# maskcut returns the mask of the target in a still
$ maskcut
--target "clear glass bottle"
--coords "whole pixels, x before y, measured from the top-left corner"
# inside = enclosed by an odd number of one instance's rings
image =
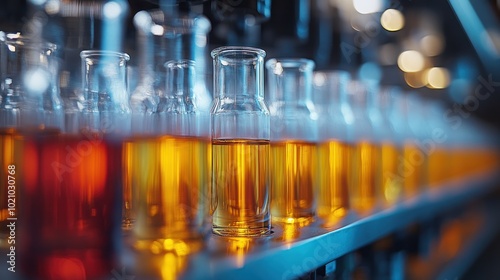
[[[134,236],[137,241],[136,246],[143,249],[152,249],[152,245],[157,244],[155,250],[171,250],[171,248],[160,246],[168,240],[192,245],[190,249],[194,250],[197,241],[201,241],[206,234],[211,200],[209,176],[211,159],[211,149],[209,132],[210,124],[209,115],[199,111],[196,105],[196,94],[194,88],[196,76],[195,71],[195,62],[191,60],[176,60],[165,63],[166,75],[167,101],[165,111],[158,114],[158,128],[161,136],[138,139],[129,143],[127,147],[127,153],[129,157],[127,164],[133,192],[132,199],[136,219],[133,228]]]
[[[18,33],[10,34],[0,32],[0,75],[1,79],[0,124],[0,164],[2,168],[1,173],[5,179],[0,182],[0,226],[0,246],[7,245],[5,237],[8,233],[7,223],[15,223],[21,212],[31,208],[23,208],[30,204],[24,200],[25,181],[36,172],[25,152],[38,137],[60,133],[62,122],[62,111],[58,88],[56,84],[57,78],[58,63],[55,53],[58,49],[54,44],[43,41],[37,37],[27,37]]]
[[[380,148],[380,173],[379,177],[380,197],[384,206],[391,206],[398,202],[402,197],[403,186],[401,181],[397,175],[399,167],[398,159],[401,154],[401,149],[396,140],[396,132],[388,114],[392,109],[392,105],[390,91],[387,91],[377,83],[364,82],[368,83],[369,101],[369,114],[377,141]]]
[[[352,139],[349,138],[348,131],[353,123],[352,111],[347,103],[346,94],[348,84],[350,80],[350,73],[343,71],[332,71],[326,72],[318,71],[314,73],[314,94],[316,99],[315,104],[320,111],[319,118],[319,181],[317,214],[324,222],[324,226],[334,225],[349,212],[349,193],[348,186],[350,162],[350,155],[353,149]]]
[[[397,172],[388,178],[398,186],[402,187],[399,198],[410,198],[419,195],[421,183],[421,167],[419,163],[419,149],[412,143],[415,139],[415,135],[408,125],[408,107],[406,93],[400,88],[396,86],[386,86],[381,88],[381,97],[384,104],[383,107],[388,107],[383,110],[384,117],[389,121],[394,132],[393,137],[393,141],[398,149],[399,153],[397,161]]]
[[[423,104],[422,112],[428,117],[426,129],[426,138],[420,140],[419,145],[424,152],[428,154],[428,185],[431,189],[445,186],[450,176],[450,168],[451,156],[450,154],[451,142],[449,138],[448,125],[445,121],[442,101],[434,99],[428,98],[423,99]]]
[[[130,110],[128,102],[126,67],[129,58],[127,54],[108,51],[84,51],[81,53],[83,82],[81,106],[82,110],[78,115],[79,123],[77,133],[57,132],[50,134],[37,134],[29,137],[24,150],[24,156],[27,163],[24,169],[29,172],[24,177],[24,202],[29,206],[24,213],[23,219],[34,222],[24,223],[24,232],[28,235],[20,242],[24,249],[23,271],[31,278],[65,278],[67,271],[71,271],[71,278],[101,278],[108,274],[116,264],[114,262],[121,238],[122,148],[122,143],[130,129]]]
[[[424,103],[421,96],[416,91],[406,91],[404,94],[404,99],[407,111],[406,111],[408,130],[408,134],[405,143],[404,153],[405,161],[408,167],[407,171],[410,177],[414,179],[419,185],[419,190],[423,191],[428,189],[429,177],[429,168],[428,170],[430,147],[426,142],[428,139],[428,124],[426,119],[422,118],[424,114]],[[415,175],[410,172],[414,171]]]
[[[196,77],[193,88],[196,93],[197,99],[197,107],[200,112],[210,112],[212,97],[207,86],[207,75],[206,73],[208,53],[208,33],[211,29],[210,21],[202,15],[193,13],[183,13],[175,11],[166,12],[162,10],[149,10],[147,18],[151,19],[151,26],[149,29],[150,42],[153,44],[151,48],[152,60],[150,63],[154,72],[154,88],[157,96],[160,98],[159,111],[165,110],[165,103],[167,96],[168,89],[165,88],[165,73],[164,62],[172,60],[179,60],[184,59],[196,61]],[[146,20],[143,24],[148,24]]]
[[[270,121],[269,112],[264,102],[264,67],[263,63],[265,55],[264,50],[248,47],[222,47],[211,51],[214,62],[214,84],[215,100],[211,111],[212,161],[212,183],[215,198],[213,220],[213,232],[220,235],[233,236],[258,236],[270,233],[269,190],[270,169],[269,165],[270,147]]]
[[[41,36],[45,39],[56,44],[60,49],[58,55],[61,59],[59,85],[65,111],[66,130],[75,129],[77,120],[76,115],[79,111],[78,102],[81,98],[82,77],[80,72],[81,66],[80,51],[94,49],[113,51],[121,51],[123,47],[127,15],[129,11],[129,3],[124,0],[101,1],[77,0],[57,0],[55,1],[28,1],[34,13],[31,19],[28,28],[32,30],[34,25],[40,25],[35,28],[41,32],[36,36]]]
[[[350,136],[354,139],[355,143],[351,156],[351,167],[349,189],[351,208],[361,214],[365,214],[375,209],[379,200],[380,180],[380,150],[378,145],[376,136],[369,113],[369,109],[370,103],[368,89],[361,81],[354,80],[349,83],[348,102],[352,108],[353,116],[353,124],[349,132]]]
[[[14,199],[15,203],[15,196],[18,191],[15,187],[20,183],[10,179],[22,178],[19,173],[21,168],[22,152],[22,137],[20,133],[20,111],[19,107],[22,96],[21,91],[22,81],[21,76],[22,72],[20,71],[23,67],[21,52],[17,45],[16,41],[21,39],[20,34],[10,34],[0,31],[0,169],[0,177],[5,178],[0,181],[0,248],[7,248],[11,246],[7,243],[10,230],[7,226],[9,221],[9,215],[9,199]]]
[[[311,98],[312,88],[312,76],[315,62],[307,59],[291,59],[272,59],[266,62],[268,82],[269,106],[271,121],[271,157],[270,161],[271,175],[271,213],[274,221],[290,223],[308,224],[313,220],[316,208],[316,191],[318,184],[318,160],[317,149],[318,133],[317,122],[318,116]]]

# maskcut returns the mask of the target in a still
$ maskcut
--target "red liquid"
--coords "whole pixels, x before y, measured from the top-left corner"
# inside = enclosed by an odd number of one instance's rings
[[[20,244],[22,255],[21,269],[31,277],[38,279],[92,279],[109,275],[113,268],[113,243],[119,242],[120,232],[122,148],[120,142],[113,142],[96,135],[69,136],[60,134],[56,131],[46,131],[27,136],[24,146],[23,168],[25,176],[23,191],[24,208],[19,219],[21,230]]]

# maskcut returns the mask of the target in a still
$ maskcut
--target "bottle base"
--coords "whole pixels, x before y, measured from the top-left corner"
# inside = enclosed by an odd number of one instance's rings
[[[265,236],[271,234],[271,230],[270,227],[252,228],[236,228],[220,227],[216,227],[214,226],[212,230],[213,233],[217,235],[228,237],[256,237]]]

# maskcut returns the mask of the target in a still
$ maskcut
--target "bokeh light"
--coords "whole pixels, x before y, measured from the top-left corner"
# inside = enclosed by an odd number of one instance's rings
[[[450,82],[450,76],[449,72],[446,68],[440,67],[434,67],[425,71],[425,76],[427,80],[427,87],[434,89],[442,89],[448,87],[448,86]]]
[[[382,0],[353,0],[353,4],[356,11],[361,14],[367,14],[374,13],[378,12],[382,10],[383,3]]]
[[[405,21],[404,18],[403,14],[398,10],[394,9],[386,9],[381,16],[380,21],[383,28],[389,31],[396,31],[401,30],[404,26]]]
[[[409,50],[401,53],[398,58],[397,63],[400,69],[405,72],[416,72],[420,71],[424,68],[425,62],[423,55],[419,52],[415,50]]]

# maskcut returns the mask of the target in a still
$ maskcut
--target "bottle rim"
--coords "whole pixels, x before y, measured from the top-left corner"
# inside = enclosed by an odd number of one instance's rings
[[[313,71],[315,67],[315,62],[312,60],[304,58],[272,58],[266,62],[266,68],[276,74],[281,74],[282,71],[287,70],[297,70],[301,72]]]
[[[195,65],[195,61],[193,60],[185,59],[182,59],[178,60],[170,60],[163,64],[166,69],[177,68],[187,68],[194,67]]]
[[[41,40],[35,40],[31,38],[24,36],[20,32],[14,33],[8,33],[0,30],[0,41],[7,45],[12,45],[22,47],[31,47],[35,48],[40,47],[46,51],[53,52],[57,50],[57,45],[53,43],[47,41]]]
[[[127,53],[114,51],[104,50],[84,50],[80,52],[80,57],[83,59],[93,58],[102,57],[116,57],[123,60],[128,61],[130,60],[130,57]]]
[[[164,10],[158,9],[151,10],[145,11],[148,15],[151,22],[148,22],[152,25],[161,27],[161,29],[154,29],[157,32],[153,32],[153,35],[163,35],[167,34],[169,35],[197,33],[198,34],[207,34],[211,29],[211,24],[209,20],[205,16],[196,14],[180,14],[175,17],[171,17],[165,14]],[[161,32],[157,31],[161,30]]]
[[[242,46],[224,46],[213,49],[211,53],[211,57],[215,59],[219,57],[223,57],[224,61],[234,63],[244,63],[262,59],[266,56],[266,52],[263,50],[258,48]]]

